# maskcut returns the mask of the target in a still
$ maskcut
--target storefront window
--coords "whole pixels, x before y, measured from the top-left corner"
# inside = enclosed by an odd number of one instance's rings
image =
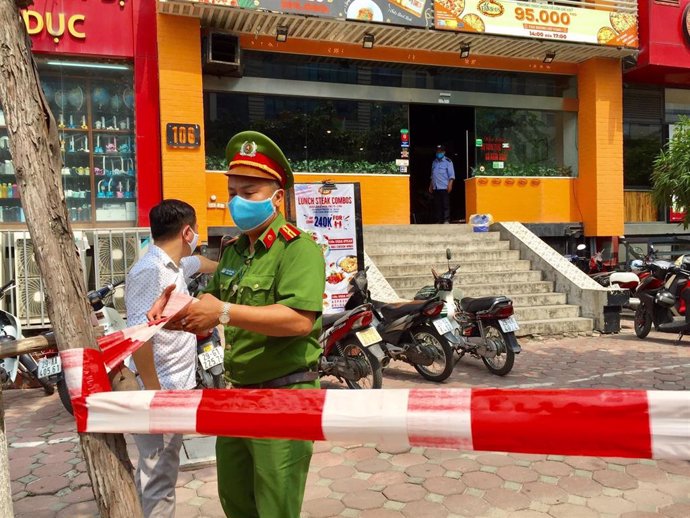
[[[624,184],[626,188],[651,188],[651,176],[653,169],[653,164],[663,145],[663,126],[659,124],[642,124],[624,123]]]
[[[476,108],[476,135],[475,146],[477,155],[476,166],[472,171],[474,176],[492,175],[497,176],[577,176],[577,154],[576,143],[577,125],[576,114],[562,112],[506,109]]]
[[[208,169],[224,169],[228,166],[223,155],[229,137],[242,130],[254,130],[262,132],[276,139],[292,164],[294,170],[304,172],[363,173],[394,173],[398,171],[394,160],[400,156],[400,130],[407,127],[408,115],[407,105],[387,103],[274,96],[207,93],[204,104],[206,112],[206,148]]]
[[[127,222],[136,220],[136,187],[133,75],[126,66],[93,64],[88,68],[54,66],[45,63],[40,68],[43,91],[58,125],[62,162],[62,180],[68,210],[71,221],[79,223],[119,221]],[[0,118],[0,222],[19,223],[24,221],[6,135],[4,117]]]

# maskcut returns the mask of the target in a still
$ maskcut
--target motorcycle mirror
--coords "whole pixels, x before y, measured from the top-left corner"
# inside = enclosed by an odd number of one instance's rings
[[[449,262],[452,258],[452,255],[451,250],[452,249],[448,248],[446,250],[446,257]]]
[[[580,251],[582,251],[586,249],[586,245],[584,244],[580,244],[577,246],[577,250]]]

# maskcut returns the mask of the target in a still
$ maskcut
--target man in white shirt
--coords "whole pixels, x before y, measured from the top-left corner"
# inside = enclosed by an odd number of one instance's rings
[[[202,256],[192,256],[198,241],[198,226],[194,208],[185,202],[177,200],[165,200],[149,211],[150,224],[153,241],[145,255],[135,264],[127,275],[125,297],[128,327],[149,321],[145,315],[165,288],[174,284],[178,292],[187,293],[187,283],[196,272],[213,273],[218,265]],[[145,517],[175,517],[175,488],[179,466],[179,456],[182,443],[182,434],[135,434],[134,439],[139,451],[139,460],[136,475],[136,481]],[[158,390],[193,389],[196,384],[195,374],[196,364],[196,335],[182,331],[162,330],[150,341],[133,354],[130,366],[139,376],[140,385],[146,390]]]

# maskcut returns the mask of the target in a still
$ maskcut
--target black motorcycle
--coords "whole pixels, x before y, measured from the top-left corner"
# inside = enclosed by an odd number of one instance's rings
[[[381,345],[386,357],[383,363],[385,368],[391,360],[403,361],[411,365],[427,380],[439,382],[448,378],[454,369],[453,352],[448,337],[440,333],[434,325],[434,321],[438,319],[443,309],[444,302],[436,300],[410,301],[395,303],[388,303],[372,300],[368,287],[366,271],[358,271],[351,281],[352,294],[346,305],[347,310],[366,303],[372,304],[376,328],[383,340]]]

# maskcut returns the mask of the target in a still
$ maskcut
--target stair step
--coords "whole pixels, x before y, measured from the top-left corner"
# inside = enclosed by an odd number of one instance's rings
[[[580,310],[579,306],[561,304],[563,305],[524,306],[515,308],[515,315],[518,322],[539,320],[570,319],[580,317]]]
[[[466,273],[458,274],[455,284],[457,288],[462,290],[466,287],[473,286],[482,286],[492,283],[501,283],[507,285],[518,283],[537,282],[542,280],[542,271],[528,271],[518,272],[494,272]],[[397,290],[398,289],[421,287],[432,282],[432,278],[430,274],[425,275],[395,275],[386,277],[387,281]]]
[[[492,271],[499,272],[522,272],[530,270],[530,261],[526,260],[491,261],[490,265],[483,261],[477,262],[451,262],[452,265],[461,264],[459,273],[471,274],[476,273],[485,272],[489,266]],[[439,273],[447,272],[448,264],[440,262],[424,264],[422,263],[405,263],[398,265],[382,265],[377,262],[377,265],[384,276],[417,275],[431,277],[431,268],[433,268]]]
[[[407,234],[418,235],[425,234],[452,235],[474,233],[472,225],[462,224],[443,225],[439,224],[432,224],[430,225],[366,225],[363,227],[364,235]]]
[[[593,328],[593,323],[592,319],[579,317],[577,318],[554,319],[544,320],[518,321],[520,328],[516,333],[517,336],[540,335],[544,336],[571,333],[591,333]]]
[[[470,285],[462,286],[455,289],[455,297],[471,297],[475,298],[479,297],[504,295],[510,298],[514,295],[542,293],[551,293],[553,288],[553,283],[549,281],[541,281],[537,282],[531,282],[502,284]],[[397,288],[391,283],[399,297],[403,299],[412,299],[417,292],[424,285],[408,288]]]
[[[415,248],[413,252],[407,253],[391,254],[385,253],[372,253],[369,248],[365,248],[365,250],[377,267],[400,265],[421,265],[437,263],[447,265],[445,252],[438,250],[428,253],[421,253]],[[519,260],[520,254],[518,250],[509,250],[504,250],[460,251],[453,254],[452,264],[459,264],[480,262],[485,265],[490,263],[494,263]]]
[[[367,244],[364,249],[369,255],[394,254],[394,255],[408,253],[412,251],[416,253],[422,253],[426,252],[430,253],[439,254],[445,259],[445,246],[439,246],[435,243],[427,242],[415,242],[413,243],[385,243]],[[461,244],[464,252],[475,251],[504,250],[510,250],[510,243],[507,241],[473,241]]]
[[[550,293],[539,293],[517,294],[510,296],[511,299],[515,308],[541,306],[553,306],[566,304],[567,300],[567,296],[563,293],[552,292]]]
[[[364,234],[364,238],[365,244],[402,243],[417,243],[421,241],[443,247],[449,247],[452,249],[453,245],[477,241],[500,241],[500,235],[498,232],[482,233],[462,233],[449,235],[443,234],[425,233],[420,235],[391,232],[384,234]]]

